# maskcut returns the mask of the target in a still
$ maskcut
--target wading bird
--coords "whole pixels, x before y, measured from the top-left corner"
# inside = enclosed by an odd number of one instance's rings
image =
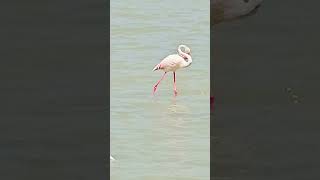
[[[167,72],[173,71],[174,92],[175,97],[177,95],[176,80],[176,71],[181,68],[185,68],[191,65],[192,61],[190,48],[185,45],[179,45],[178,48],[178,54],[176,54],[170,55],[165,58],[158,64],[153,68],[153,71],[159,70],[163,70],[165,72],[164,73],[159,81],[154,85],[153,90],[153,95],[154,95],[156,91],[158,86],[165,76]],[[185,50],[183,51],[182,52],[182,47]]]

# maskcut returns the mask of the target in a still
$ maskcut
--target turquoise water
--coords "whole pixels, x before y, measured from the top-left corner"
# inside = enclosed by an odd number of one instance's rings
[[[194,1],[188,0],[180,1],[154,1],[138,0],[118,1],[112,0],[111,5],[111,109],[111,140],[111,153],[117,161],[110,162],[111,180],[156,180],[160,179],[189,180],[197,179],[202,180],[209,179],[210,171],[210,109],[209,105],[210,79],[210,27],[209,0]],[[175,54],[178,44],[185,44],[191,47],[193,62],[190,67],[177,71],[177,83],[178,97],[173,97],[173,74],[169,73],[159,86],[156,96],[152,96],[153,86],[162,75],[162,71],[152,72],[153,67],[169,54]]]

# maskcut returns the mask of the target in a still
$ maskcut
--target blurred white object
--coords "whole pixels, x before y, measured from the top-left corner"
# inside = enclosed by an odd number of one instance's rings
[[[110,159],[111,161],[115,160],[110,154]]]
[[[211,18],[213,25],[224,21],[229,21],[241,18],[247,16],[255,14],[260,6],[263,0],[211,0],[211,12],[212,10]]]

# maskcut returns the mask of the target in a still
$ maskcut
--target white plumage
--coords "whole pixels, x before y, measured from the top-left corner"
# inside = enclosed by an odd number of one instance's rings
[[[179,45],[178,48],[178,54],[176,54],[170,55],[165,58],[158,64],[153,68],[153,71],[159,70],[163,70],[164,72],[163,76],[162,77],[154,86],[153,90],[153,94],[155,93],[159,84],[164,77],[166,73],[172,71],[174,76],[174,94],[177,95],[176,84],[176,76],[175,72],[179,69],[181,68],[185,68],[191,65],[192,61],[191,52],[190,48],[185,45]],[[183,52],[182,49],[182,48],[184,48]]]

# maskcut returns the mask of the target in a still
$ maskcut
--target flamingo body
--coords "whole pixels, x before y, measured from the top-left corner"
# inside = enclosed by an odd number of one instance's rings
[[[191,65],[191,63],[187,63],[185,59],[177,54],[172,54],[174,55],[170,55],[165,58],[157,65],[155,67],[153,70],[154,71],[159,70],[163,70],[164,72],[168,72],[172,71],[174,72],[181,68],[183,68],[187,67]]]

